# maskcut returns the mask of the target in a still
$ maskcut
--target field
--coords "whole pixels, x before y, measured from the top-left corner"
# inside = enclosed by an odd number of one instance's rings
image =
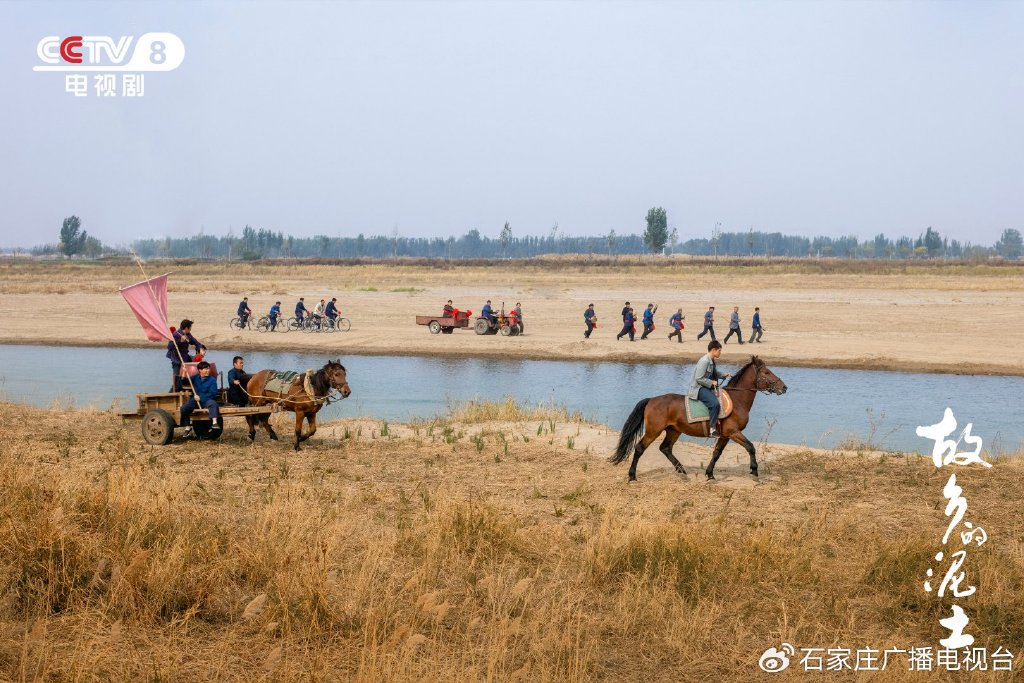
[[[739,306],[746,336],[754,306],[761,307],[765,342],[754,347],[728,344],[723,353],[724,362],[738,362],[754,349],[776,366],[793,365],[843,368],[1024,375],[1024,264],[988,264],[806,260],[749,260],[716,262],[712,259],[631,257],[618,258],[558,257],[526,261],[490,262],[264,263],[148,263],[151,276],[170,271],[170,315],[173,325],[186,316],[196,321],[194,334],[217,354],[252,349],[281,349],[370,354],[405,354],[666,362],[693,362],[707,346],[695,340],[707,305],[716,305],[718,338],[724,338],[732,306]],[[134,263],[61,263],[8,258],[0,262],[0,343],[147,345],[132,314],[115,290],[143,278]],[[241,297],[248,295],[253,312],[262,316],[278,298],[289,316],[299,295],[311,306],[321,298],[337,297],[343,315],[352,320],[352,331],[328,336],[230,331],[228,324]],[[438,313],[450,297],[459,308],[478,312],[488,297],[496,307],[523,304],[526,334],[516,338],[479,337],[466,331],[434,336],[414,324],[414,315]],[[615,341],[622,304],[628,299],[639,312],[649,302],[659,303],[654,336],[645,342]],[[686,316],[685,344],[667,341],[667,318],[681,305]],[[600,324],[591,340],[583,340],[582,311],[595,302]]]
[[[445,419],[404,425],[348,420],[326,425],[298,456],[283,442],[250,444],[241,426],[232,422],[219,442],[176,442],[161,449],[144,445],[137,428],[107,413],[0,406],[0,679],[26,681],[193,681],[220,680],[345,681],[716,681],[753,679],[760,653],[785,641],[800,647],[893,648],[933,645],[948,633],[937,624],[951,602],[923,592],[922,581],[945,528],[942,488],[949,474],[924,457],[859,451],[829,452],[760,444],[761,482],[750,480],[744,451],[731,445],[719,464],[717,484],[698,474],[708,448],[680,444],[689,478],[676,476],[654,448],[642,458],[638,483],[626,484],[625,468],[605,461],[618,435],[562,411],[530,411],[508,403],[465,406]],[[979,645],[1024,656],[1024,514],[1018,500],[1023,467],[1019,457],[956,472],[970,505],[967,518],[987,528],[991,540],[970,552],[965,568],[978,593],[961,601]],[[878,680],[949,681],[946,673],[907,673],[903,659]],[[778,680],[849,680],[852,673],[780,673]],[[1011,680],[1012,674],[964,673],[957,680]]]

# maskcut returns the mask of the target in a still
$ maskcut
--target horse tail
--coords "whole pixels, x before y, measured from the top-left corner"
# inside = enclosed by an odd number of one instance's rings
[[[628,417],[620,433],[620,438],[614,455],[608,460],[613,464],[617,464],[623,461],[634,447],[641,437],[644,424],[644,411],[651,398],[645,398],[638,402]]]

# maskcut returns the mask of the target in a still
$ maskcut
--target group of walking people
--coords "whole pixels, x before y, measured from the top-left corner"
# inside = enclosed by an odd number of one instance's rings
[[[630,341],[635,341],[637,316],[629,301],[626,301],[621,312],[623,325],[616,337],[617,341],[628,335]],[[658,304],[649,303],[641,315],[643,330],[640,340],[647,340],[655,328],[655,315],[658,309]],[[668,320],[669,327],[672,331],[667,335],[670,342],[674,337],[678,343],[682,343],[682,331],[685,327],[683,310],[680,306]],[[740,344],[744,344],[738,305],[733,310],[729,323],[729,332],[722,343],[726,343],[735,334]],[[584,338],[589,339],[593,331],[597,326],[597,315],[592,302],[583,313],[585,327]],[[710,333],[712,341],[717,342],[714,326],[714,306],[710,306],[704,317],[704,329],[697,337],[698,341]],[[760,342],[764,329],[761,323],[759,307],[755,307],[752,322],[752,328],[749,342]]]

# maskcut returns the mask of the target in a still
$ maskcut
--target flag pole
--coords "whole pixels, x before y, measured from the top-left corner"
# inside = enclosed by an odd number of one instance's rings
[[[142,273],[153,303],[156,310],[161,310],[156,296],[140,258],[133,248],[130,252],[138,265]],[[183,368],[185,363],[180,349],[177,344],[173,339],[173,332],[172,335],[172,344]],[[198,397],[191,376],[186,371],[186,378],[194,396]],[[164,316],[163,322],[166,329],[169,329],[169,322]]]

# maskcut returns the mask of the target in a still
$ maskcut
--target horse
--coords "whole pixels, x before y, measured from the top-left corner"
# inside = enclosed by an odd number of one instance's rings
[[[659,448],[679,474],[687,474],[672,452],[673,446],[681,434],[698,437],[705,436],[703,422],[691,423],[686,420],[684,402],[688,396],[677,394],[666,394],[660,396],[642,399],[636,405],[623,426],[615,453],[609,460],[613,465],[622,462],[633,447],[634,453],[629,473],[629,481],[636,481],[637,464],[644,450],[665,431],[666,436]],[[759,357],[752,356],[751,361],[741,368],[725,389],[733,402],[733,412],[721,421],[721,432],[714,449],[712,458],[705,471],[708,480],[714,479],[714,467],[729,440],[733,440],[745,448],[749,454],[751,475],[758,477],[758,467],[754,445],[741,433],[748,423],[750,411],[757,392],[781,395],[788,391],[785,383],[771,371]],[[642,439],[639,434],[646,424]]]
[[[339,361],[328,361],[320,370],[301,375],[288,387],[286,393],[268,392],[265,388],[268,381],[272,376],[273,370],[262,370],[252,375],[248,382],[246,390],[250,397],[250,405],[258,406],[276,402],[283,408],[296,414],[295,438],[294,450],[300,450],[300,443],[310,438],[316,431],[316,413],[329,401],[328,397],[332,389],[340,392],[342,399],[346,398],[352,393],[346,378],[346,370]],[[255,441],[255,428],[258,422],[264,427],[272,440],[279,440],[269,421],[269,414],[245,416],[249,427],[249,439]],[[304,436],[302,433],[303,420],[309,420],[309,431]]]

